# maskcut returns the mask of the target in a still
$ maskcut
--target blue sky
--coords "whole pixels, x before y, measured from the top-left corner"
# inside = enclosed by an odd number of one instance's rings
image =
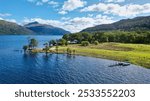
[[[138,16],[145,16],[150,15],[150,1],[148,0],[0,0],[0,19],[18,23],[22,25],[30,22],[37,21],[44,24],[49,24],[58,27],[60,27],[72,32],[76,32],[80,31],[85,28],[90,27],[101,24],[111,23],[117,21],[121,19],[132,18]]]

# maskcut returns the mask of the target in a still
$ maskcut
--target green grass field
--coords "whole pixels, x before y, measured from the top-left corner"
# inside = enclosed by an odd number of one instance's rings
[[[76,50],[76,54],[81,55],[96,57],[110,59],[114,60],[130,62],[130,63],[142,66],[150,69],[150,45],[138,44],[130,44],[114,43],[101,43],[98,45],[91,45],[86,47],[82,46],[75,44],[77,45],[70,45],[62,47],[63,46],[59,47],[59,51],[62,52],[60,51],[65,51],[68,47],[73,50]]]

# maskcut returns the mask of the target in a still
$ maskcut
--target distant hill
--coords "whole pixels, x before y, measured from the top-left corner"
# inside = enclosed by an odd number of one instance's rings
[[[33,22],[25,25],[23,26],[19,25],[15,23],[2,20],[0,20],[0,35],[4,35],[2,34],[7,35],[5,34],[9,35],[9,34],[13,35],[17,34],[15,35],[23,34],[21,35],[27,34],[42,35],[62,35],[70,33],[69,31],[64,30],[64,29],[52,26],[51,25],[41,24],[37,22]]]
[[[33,34],[34,32],[22,26],[18,25],[15,23],[10,22],[2,20],[0,20],[0,35],[3,34]]]
[[[117,30],[128,31],[143,30],[150,30],[150,16],[145,16],[147,17],[138,17],[131,19],[127,19],[121,20],[117,22],[110,24],[106,24],[98,25],[94,27],[87,28],[81,31],[82,32],[89,32],[104,31],[108,31]]]
[[[71,32],[64,30],[64,29],[52,26],[51,25],[41,24],[37,22],[34,22],[30,23],[23,26],[31,30],[37,34],[44,35],[61,35],[68,34]]]

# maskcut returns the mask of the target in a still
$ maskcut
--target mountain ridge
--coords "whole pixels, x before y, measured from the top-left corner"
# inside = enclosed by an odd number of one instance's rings
[[[15,23],[3,20],[0,20],[0,35],[5,34],[34,34],[34,32],[22,26]]]
[[[38,23],[40,22],[33,22],[29,23],[23,26],[26,27],[28,29],[29,29],[36,33],[41,35],[41,34],[45,35],[49,34],[54,35],[60,35],[69,34],[70,32],[65,30],[61,28],[55,27],[51,25],[43,24]]]
[[[104,31],[110,31],[117,30],[128,31],[143,30],[150,30],[150,16],[139,16],[141,17],[137,17],[130,19],[123,19],[119,21],[109,24],[103,24],[92,27],[87,28],[82,30],[81,32],[89,32]]]
[[[16,23],[3,20],[0,20],[0,35],[31,35],[29,34],[33,35],[31,34],[36,35],[60,35],[69,34],[70,32],[65,30],[61,28],[55,27],[50,25],[42,24],[38,23],[40,22],[32,22],[27,24],[23,26],[16,24]]]

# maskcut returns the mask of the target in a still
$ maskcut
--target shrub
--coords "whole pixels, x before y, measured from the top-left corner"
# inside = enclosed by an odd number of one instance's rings
[[[98,41],[94,41],[94,44],[97,45],[100,43]]]
[[[28,50],[28,46],[27,45],[23,46],[24,53],[25,52]]]
[[[69,48],[67,48],[67,54],[71,54],[72,52],[73,51]]]
[[[90,43],[87,41],[82,41],[81,44],[81,46],[89,46]]]
[[[67,47],[69,43],[68,42],[67,40],[65,44]]]
[[[66,45],[67,41],[64,39],[60,39],[58,43],[60,45]]]
[[[56,40],[50,40],[49,43],[49,48],[51,46],[55,46],[57,44]]]

